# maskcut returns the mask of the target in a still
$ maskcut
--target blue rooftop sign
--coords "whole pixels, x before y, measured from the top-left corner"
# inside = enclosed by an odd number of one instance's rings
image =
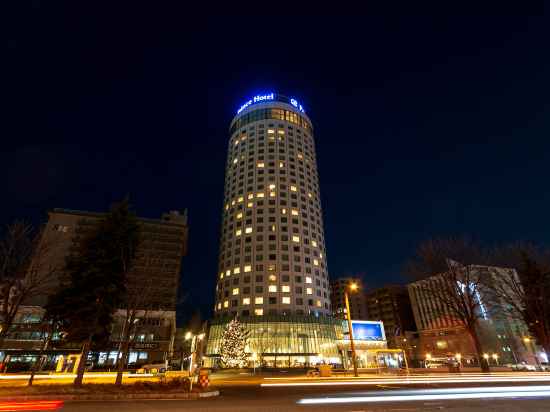
[[[241,113],[244,109],[254,104],[263,102],[268,101],[280,101],[291,104],[293,106],[301,112],[305,112],[302,105],[294,98],[288,98],[284,96],[278,95],[272,92],[267,94],[257,95],[250,99],[240,106],[237,112],[237,114]]]

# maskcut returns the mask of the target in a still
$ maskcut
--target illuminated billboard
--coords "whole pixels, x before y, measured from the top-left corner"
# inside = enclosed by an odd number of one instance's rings
[[[352,326],[353,336],[354,340],[363,341],[385,341],[385,334],[384,330],[383,323],[378,321],[364,321],[352,320]],[[348,325],[347,321],[343,321],[344,339],[349,341]]]

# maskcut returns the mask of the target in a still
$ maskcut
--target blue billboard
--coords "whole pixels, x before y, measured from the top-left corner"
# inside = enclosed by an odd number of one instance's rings
[[[356,321],[352,320],[352,326],[353,336],[354,340],[373,341],[385,341],[385,335],[383,326],[382,322],[372,321]],[[349,341],[349,328],[346,320],[343,324],[344,326],[344,339]]]

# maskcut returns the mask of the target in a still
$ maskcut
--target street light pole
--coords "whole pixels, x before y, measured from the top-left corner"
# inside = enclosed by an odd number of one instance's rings
[[[351,314],[350,310],[348,293],[347,288],[344,292],[346,308],[347,313],[346,314],[348,322],[348,326],[350,339],[350,343],[352,354],[352,358],[354,373],[354,377],[358,377],[357,365],[356,358],[356,353],[354,344],[352,327]],[[350,285],[350,289],[353,290],[358,287],[354,284]]]

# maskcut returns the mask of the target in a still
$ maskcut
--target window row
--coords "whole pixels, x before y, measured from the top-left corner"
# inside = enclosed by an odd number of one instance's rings
[[[237,130],[244,127],[253,122],[270,119],[277,120],[283,120],[299,126],[306,130],[312,130],[312,126],[308,119],[303,116],[292,111],[273,108],[259,108],[261,109],[252,110],[237,117],[230,126],[229,132],[231,136]]]

